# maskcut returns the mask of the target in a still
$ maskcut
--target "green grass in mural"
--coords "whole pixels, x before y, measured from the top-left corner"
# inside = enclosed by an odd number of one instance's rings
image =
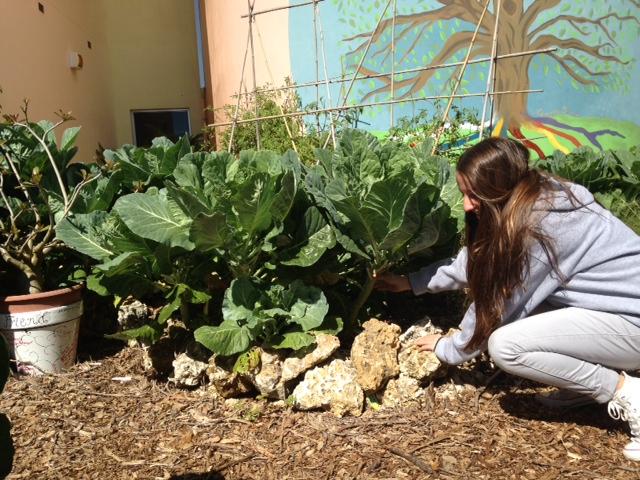
[[[576,128],[581,128],[591,133],[606,130],[617,132],[620,136],[608,134],[598,135],[597,140],[604,150],[626,148],[640,144],[640,126],[631,122],[604,118],[584,117],[565,115],[555,115],[550,117],[560,123]],[[557,149],[547,137],[538,130],[534,130],[525,125],[521,131],[526,138],[531,139],[548,155]],[[576,139],[581,145],[590,146],[595,149],[599,148],[590,141],[585,133],[569,128],[553,126],[554,129],[569,135]],[[553,135],[557,142],[569,151],[575,150],[575,146],[570,140],[563,138],[559,135]]]
[[[558,126],[551,126],[556,130],[571,136],[581,145],[590,146],[595,150],[599,148],[588,139],[587,132],[591,133],[606,130],[616,132],[620,136],[607,133],[595,137],[604,150],[611,149],[627,149],[632,146],[640,144],[640,125],[627,121],[619,121],[605,118],[570,116],[572,115],[556,115],[548,117],[560,123],[574,128],[563,128]],[[544,134],[525,125],[521,130],[525,137],[533,140],[538,147],[547,155],[551,154],[558,148]],[[573,151],[576,147],[573,142],[556,134],[552,136],[560,145],[569,151]],[[381,140],[387,139],[388,131],[377,130],[370,132]],[[586,133],[573,129],[585,129]],[[470,144],[475,143],[473,140]]]

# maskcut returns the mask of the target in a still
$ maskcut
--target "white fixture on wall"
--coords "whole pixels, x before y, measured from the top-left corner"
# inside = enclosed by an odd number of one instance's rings
[[[83,66],[83,58],[81,54],[77,52],[69,52],[68,57],[68,64],[69,68],[74,69],[81,69]]]

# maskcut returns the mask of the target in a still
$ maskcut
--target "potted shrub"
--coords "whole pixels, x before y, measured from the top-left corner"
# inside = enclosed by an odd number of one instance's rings
[[[60,120],[55,123],[29,121],[26,103],[19,115],[4,115],[0,127],[0,259],[0,330],[8,340],[11,354],[23,369],[29,371],[58,371],[74,362],[80,316],[82,312],[81,287],[73,281],[84,259],[56,238],[55,225],[71,213],[72,209],[88,211],[114,193],[107,191],[109,179],[101,178],[99,167],[70,163],[77,150],[74,144],[80,127],[67,128],[57,142],[56,129],[73,118],[68,114],[59,113]],[[94,184],[92,188],[86,189],[89,184]]]

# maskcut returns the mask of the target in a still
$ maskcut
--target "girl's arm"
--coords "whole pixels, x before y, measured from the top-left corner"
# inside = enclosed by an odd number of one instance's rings
[[[526,277],[522,288],[515,292],[506,303],[501,324],[507,323],[530,315],[532,311],[547,299],[561,285],[561,281],[542,252],[537,250],[530,257],[530,269]],[[475,305],[471,304],[460,324],[460,331],[449,337],[444,337],[437,343],[435,351],[437,357],[443,362],[454,365],[470,360],[486,350],[488,339],[478,350],[466,351],[465,348],[474,333],[476,321],[475,312]]]
[[[467,287],[466,269],[467,259],[467,249],[465,246],[455,258],[434,263],[408,275],[409,283],[415,295],[420,295],[426,293],[435,293],[448,290],[455,290],[462,289]]]

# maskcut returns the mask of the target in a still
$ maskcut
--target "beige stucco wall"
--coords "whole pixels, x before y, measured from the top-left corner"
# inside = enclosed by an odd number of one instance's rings
[[[4,91],[0,98],[0,102],[5,112],[16,112],[24,98],[30,99],[30,117],[34,120],[44,119],[57,120],[53,112],[58,110],[71,111],[77,120],[67,125],[82,125],[82,132],[78,139],[80,150],[76,159],[83,161],[90,161],[99,141],[107,146],[115,143],[115,134],[107,67],[107,46],[99,10],[93,1],[77,0],[39,1],[45,6],[45,13],[40,13],[37,0],[0,0],[0,85]],[[79,70],[70,70],[67,61],[69,51],[78,51],[84,58],[84,67]],[[88,48],[87,41],[92,43],[92,49]]]
[[[0,96],[0,103],[7,112],[16,111],[24,97],[31,100],[30,114],[32,119],[55,119],[53,112],[59,109],[72,112],[77,119],[73,124],[83,126],[78,141],[80,149],[77,160],[90,161],[99,141],[106,148],[132,142],[131,109],[190,108],[191,131],[198,134],[203,124],[203,99],[199,84],[193,0],[39,0],[45,7],[44,15],[38,9],[38,0],[0,0],[0,85],[5,92]],[[68,51],[77,51],[84,57],[83,69],[71,70],[67,64]],[[89,40],[93,46],[90,50],[86,44]]]
[[[90,0],[101,5],[104,23],[108,27],[109,49],[109,75],[113,93],[112,102],[114,113],[116,144],[132,143],[131,109],[146,109],[190,108],[191,133],[200,133],[204,119],[204,102],[199,82],[193,0]]]
[[[248,20],[240,17],[248,12],[247,2],[243,0],[204,0],[203,19],[206,26],[206,39],[209,55],[208,67],[211,86],[211,100],[215,109],[228,104],[235,104],[235,100],[232,96],[238,91],[245,51],[247,47],[248,27]],[[280,85],[284,83],[284,79],[291,76],[291,68],[289,54],[289,14],[287,9],[256,16],[254,27],[254,44],[257,86],[269,83]],[[254,11],[260,11],[288,4],[282,0],[255,0]],[[253,90],[253,77],[250,50],[245,69],[243,90]]]

